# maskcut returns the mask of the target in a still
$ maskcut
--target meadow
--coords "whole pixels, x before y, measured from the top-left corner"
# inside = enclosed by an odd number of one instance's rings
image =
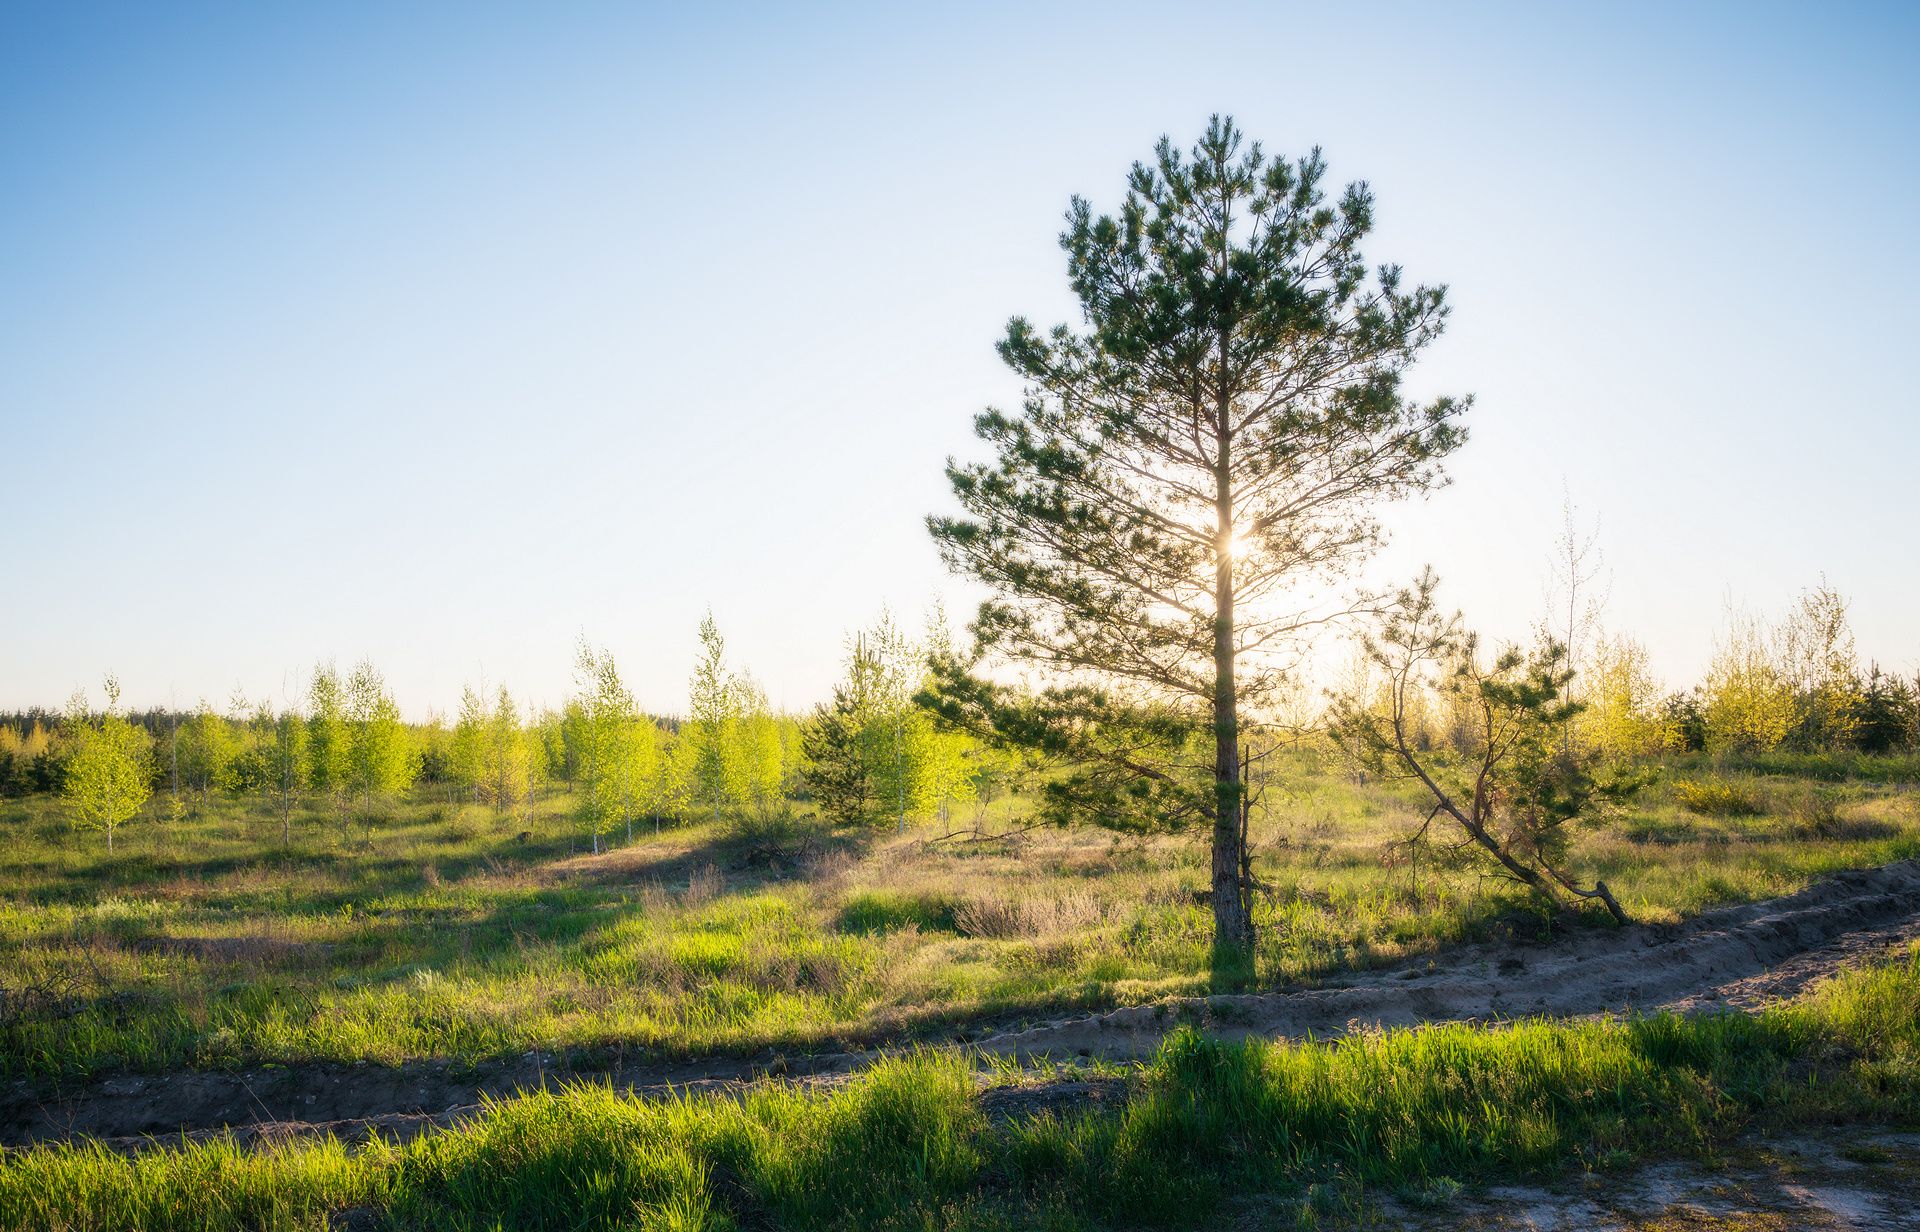
[[[565,792],[546,797],[528,828],[421,789],[372,832],[343,829],[323,812],[296,812],[288,841],[270,810],[214,797],[176,822],[149,818],[127,827],[111,855],[94,835],[71,832],[55,799],[0,800],[0,1074],[44,1084],[106,1073],[316,1062],[478,1061],[542,1050],[583,1057],[676,1057],[943,1040],[978,1024],[1077,1008],[1134,1004],[1212,989],[1203,836],[1130,837],[1090,828],[1032,828],[1017,795],[962,823],[847,829],[798,812],[763,821],[648,828],[591,855]],[[1458,850],[1403,842],[1425,813],[1401,783],[1363,782],[1331,751],[1297,748],[1274,774],[1252,828],[1257,873],[1273,890],[1259,900],[1258,986],[1280,988],[1497,934],[1608,926],[1600,915],[1554,916]],[[1894,763],[1777,763],[1757,772],[1684,757],[1670,761],[1624,816],[1577,834],[1570,863],[1609,882],[1636,921],[1674,921],[1712,906],[1786,894],[1829,872],[1920,856],[1920,798]]]
[[[1367,1032],[1332,1043],[1220,1043],[1183,1028],[1149,1064],[1127,1075],[1119,1105],[991,1116],[963,1059],[927,1053],[890,1061],[828,1094],[771,1082],[742,1096],[635,1101],[593,1086],[510,1098],[448,1132],[351,1148],[330,1137],[252,1149],[227,1137],[156,1148],[129,1158],[100,1146],[30,1148],[0,1157],[0,1226],[81,1229],[525,1228],[691,1230],[766,1226],[989,1229],[1136,1226],[1406,1226],[1380,1219],[1377,1195],[1446,1213],[1466,1181],[1616,1171],[1656,1154],[1712,1154],[1744,1127],[1914,1123],[1920,1102],[1920,947],[1903,958],[1844,974],[1794,1002],[1757,1013]],[[1763,1221],[1687,1226],[1780,1227]]]

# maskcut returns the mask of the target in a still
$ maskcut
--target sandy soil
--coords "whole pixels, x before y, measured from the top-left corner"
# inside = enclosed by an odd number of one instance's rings
[[[1512,942],[1460,948],[1433,962],[1357,974],[1309,990],[1173,1001],[1065,1020],[978,1041],[974,1046],[1022,1059],[1079,1054],[1121,1059],[1150,1055],[1168,1029],[1180,1021],[1199,1021],[1222,1037],[1327,1037],[1361,1027],[1409,1026],[1425,1022],[1477,1022],[1537,1016],[1565,1017],[1664,1008],[1693,1013],[1721,1006],[1748,1007],[1790,995],[1840,968],[1920,935],[1920,865],[1910,861],[1873,870],[1843,873],[1791,896],[1707,913],[1683,924],[1581,932],[1539,946]]]
[[[1500,1232],[1778,1232],[1920,1229],[1920,1204],[1913,1195],[1920,1182],[1920,1135],[1836,1131],[1786,1140],[1763,1137],[1743,1139],[1714,1167],[1691,1162],[1663,1162],[1618,1173],[1592,1174],[1554,1187],[1502,1186],[1472,1195],[1438,1195],[1425,1202],[1395,1201],[1359,1216],[1357,1226],[1424,1230],[1471,1228]]]
[[[1148,1057],[1175,1024],[1195,1021],[1226,1037],[1328,1037],[1357,1028],[1674,1008],[1685,1013],[1756,1004],[1790,995],[1834,971],[1920,937],[1920,864],[1908,863],[1842,874],[1788,897],[1710,912],[1683,924],[1574,932],[1545,945],[1508,942],[1461,948],[1433,961],[1350,976],[1309,989],[1176,1000],[982,1034],[961,1027],[972,1051],[1023,1061],[1087,1057],[1124,1060]],[[472,1067],[433,1061],[394,1067],[360,1064],[114,1075],[60,1090],[17,1080],[0,1089],[0,1144],[90,1136],[132,1150],[164,1138],[231,1130],[244,1137],[265,1139],[323,1131],[356,1138],[374,1131],[403,1137],[471,1116],[482,1099],[573,1081],[605,1082],[643,1095],[688,1090],[733,1090],[771,1075],[831,1083],[885,1055],[882,1051],[582,1068],[541,1053]],[[1097,1083],[989,1097],[997,1111],[1117,1098],[1117,1085]]]

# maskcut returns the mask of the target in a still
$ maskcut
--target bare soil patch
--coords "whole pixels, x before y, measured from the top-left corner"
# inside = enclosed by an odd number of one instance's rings
[[[1743,1140],[1714,1165],[1671,1161],[1617,1173],[1594,1173],[1554,1187],[1506,1186],[1425,1203],[1392,1202],[1379,1212],[1378,1226],[1431,1231],[1467,1227],[1503,1232],[1774,1232],[1920,1229],[1920,1210],[1911,1197],[1920,1172],[1920,1134],[1836,1132],[1785,1139],[1762,1136]]]
[[[1059,1021],[978,1041],[974,1047],[1022,1059],[1077,1055],[1124,1059],[1150,1056],[1166,1033],[1180,1022],[1195,1022],[1226,1038],[1324,1038],[1356,1029],[1409,1026],[1430,1022],[1485,1022],[1537,1016],[1566,1017],[1668,1008],[1691,1013],[1729,1005],[1743,1008],[1790,995],[1830,973],[1920,935],[1920,864],[1908,861],[1881,868],[1843,873],[1790,896],[1708,912],[1682,924],[1582,931],[1539,944],[1511,941],[1463,947],[1437,960],[1330,979],[1316,989],[1178,1000]]]

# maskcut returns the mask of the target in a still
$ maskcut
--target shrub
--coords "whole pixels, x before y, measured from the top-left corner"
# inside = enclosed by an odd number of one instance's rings
[[[1808,784],[1793,793],[1785,801],[1785,812],[1798,826],[1816,835],[1828,837],[1838,834],[1841,829],[1840,801],[1833,791]]]

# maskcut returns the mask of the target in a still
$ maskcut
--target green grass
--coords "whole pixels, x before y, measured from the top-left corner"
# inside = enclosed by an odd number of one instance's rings
[[[1359,1035],[1332,1044],[1225,1044],[1182,1029],[1133,1078],[1124,1107],[989,1120],[975,1102],[973,1075],[959,1058],[927,1054],[885,1063],[829,1095],[774,1084],[735,1100],[713,1096],[642,1103],[590,1085],[496,1103],[470,1124],[398,1145],[379,1141],[353,1150],[327,1139],[250,1151],[223,1139],[122,1156],[96,1146],[27,1148],[0,1156],[0,1227],[41,1229],[314,1228],[350,1208],[370,1227],[477,1229],[970,1228],[1192,1226],[1218,1222],[1237,1200],[1294,1201],[1304,1219],[1328,1184],[1444,1196],[1491,1180],[1621,1166],[1652,1153],[1705,1152],[1757,1119],[1777,1128],[1841,1118],[1911,1125],[1920,1119],[1920,947],[1902,960],[1843,975],[1799,1001],[1755,1015],[1527,1023],[1495,1029],[1448,1026]]]
[[[563,798],[547,801],[527,843],[483,810],[419,799],[365,839],[313,814],[296,815],[292,845],[283,845],[277,816],[218,800],[180,824],[146,820],[128,826],[111,856],[95,836],[68,831],[56,800],[0,800],[0,1074],[41,1076],[271,1063],[487,1059],[539,1049],[693,1054],[891,1038],[963,1018],[1131,1003],[1210,990],[1208,914],[1193,896],[1207,882],[1206,854],[1199,835],[1123,841],[1098,830],[1044,831],[995,843],[933,842],[935,828],[860,836],[828,834],[804,819],[747,836],[705,825],[666,830],[591,857]],[[1512,888],[1435,846],[1411,861],[1396,844],[1425,813],[1400,784],[1354,784],[1335,761],[1303,754],[1287,762],[1254,826],[1257,871],[1279,891],[1259,906],[1258,979],[1272,985],[1425,954],[1508,927],[1541,927]],[[1620,825],[1579,835],[1573,861],[1584,876],[1604,876],[1635,917],[1669,922],[1717,904],[1791,892],[1824,873],[1920,855],[1920,794],[1869,782],[1820,783],[1720,771],[1704,763],[1667,776]],[[1690,813],[1676,795],[1681,780],[1724,783],[1760,803],[1752,816]]]

